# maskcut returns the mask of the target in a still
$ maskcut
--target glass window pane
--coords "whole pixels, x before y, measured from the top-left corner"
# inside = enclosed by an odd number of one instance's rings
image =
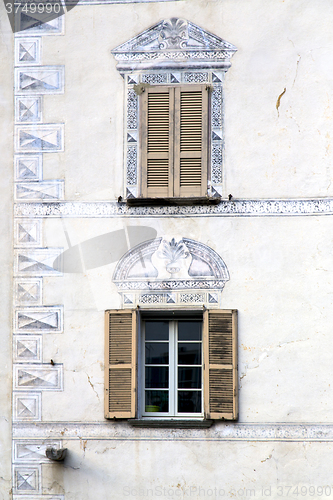
[[[169,322],[167,321],[145,321],[145,339],[148,340],[169,340]]]
[[[178,321],[178,340],[189,341],[202,340],[202,322],[200,321]]]
[[[168,364],[169,360],[169,343],[161,343],[145,342],[145,364]]]
[[[156,367],[147,367],[146,365],[145,372],[145,388],[169,388],[168,380],[169,382],[169,368],[164,366]],[[185,386],[188,387],[190,386]]]
[[[201,388],[202,384],[201,377],[201,367],[195,367],[191,368],[183,367],[178,367],[178,388]]]
[[[168,391],[158,390],[157,391],[153,390],[146,390],[145,393],[145,412],[168,412],[169,407],[168,402],[169,395]]]
[[[178,365],[197,365],[202,363],[201,352],[201,343],[178,343]]]
[[[201,404],[201,391],[178,391],[178,413],[201,413],[202,409]]]

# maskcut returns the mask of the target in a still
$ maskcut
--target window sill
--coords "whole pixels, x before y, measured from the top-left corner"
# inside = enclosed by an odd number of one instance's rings
[[[208,428],[212,426],[214,421],[212,420],[183,420],[171,419],[167,420],[155,419],[129,419],[128,421],[130,425],[134,427],[149,428],[183,428],[187,429],[200,428]]]
[[[138,198],[127,198],[126,202],[128,206],[167,206],[198,205],[215,205],[221,202],[221,197],[200,197],[178,198],[146,198],[140,197]]]

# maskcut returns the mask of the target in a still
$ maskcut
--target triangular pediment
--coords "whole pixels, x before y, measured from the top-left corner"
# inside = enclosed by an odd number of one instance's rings
[[[170,18],[172,19],[163,20],[124,43],[115,48],[112,53],[118,61],[136,61],[136,62],[160,60],[181,60],[197,59],[221,60],[228,61],[237,50],[235,46],[230,43],[187,20],[178,18]]]

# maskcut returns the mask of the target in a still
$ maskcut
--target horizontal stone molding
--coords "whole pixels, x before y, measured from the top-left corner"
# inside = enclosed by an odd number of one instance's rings
[[[69,201],[59,202],[35,202],[27,203],[21,202],[14,205],[14,216],[19,217],[66,217],[81,218],[90,217],[94,218],[125,217],[153,217],[186,216],[193,217],[197,216],[248,217],[306,216],[333,215],[333,198],[314,198],[312,199],[295,199],[283,200],[275,199],[222,201],[216,205],[157,206],[141,207],[129,207],[126,203],[108,202],[73,202]]]
[[[114,422],[74,423],[65,422],[61,423],[43,422],[30,424],[26,423],[13,423],[13,438],[30,439],[57,439],[69,440],[78,439],[101,440],[131,440],[162,441],[166,440],[181,441],[254,441],[263,442],[267,441],[312,442],[333,442],[333,424],[307,423],[298,424],[280,423],[275,424],[267,423],[231,424],[219,423],[208,429],[157,429],[151,428],[135,429],[126,423]]]

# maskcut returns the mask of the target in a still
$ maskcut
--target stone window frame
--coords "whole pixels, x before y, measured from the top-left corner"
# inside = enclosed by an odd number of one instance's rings
[[[105,311],[105,419],[129,419],[130,425],[145,427],[182,427],[208,427],[216,420],[237,420],[238,416],[237,317],[237,310],[207,309],[202,310],[191,308],[181,310],[171,308],[163,311],[149,310],[127,309],[109,310]],[[156,412],[150,416],[141,412],[140,394],[143,388],[142,365],[142,355],[141,320],[168,316],[170,320],[184,317],[202,320],[203,382],[202,391],[203,397],[203,411],[201,415],[196,414],[172,415],[160,415]]]
[[[218,202],[223,195],[224,120],[224,84],[225,74],[231,65],[230,59],[237,50],[235,46],[184,19],[173,18],[162,21],[114,49],[112,53],[118,62],[117,68],[124,80],[125,88],[124,127],[124,197],[130,205],[140,198],[140,175],[139,170],[140,149],[139,136],[140,128],[139,95],[144,85],[164,86],[177,85],[208,85],[211,89],[210,107],[209,111],[210,123],[209,128],[211,136],[209,142],[207,192],[208,197]]]

